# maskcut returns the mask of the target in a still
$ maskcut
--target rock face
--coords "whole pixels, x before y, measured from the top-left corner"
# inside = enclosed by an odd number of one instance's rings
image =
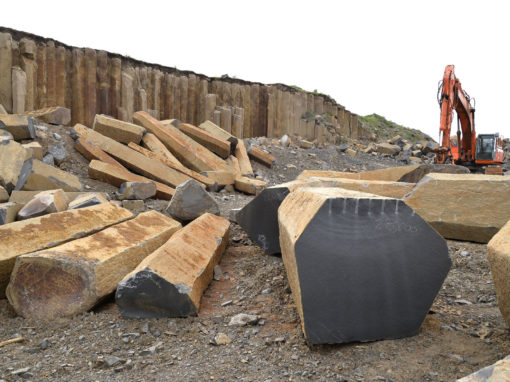
[[[378,195],[395,198],[401,198],[413,188],[414,184],[410,183],[377,181],[368,181],[343,178],[324,178],[313,177],[306,179],[302,179],[271,187],[264,190],[254,199],[243,208],[237,215],[237,222],[248,234],[251,239],[267,254],[275,254],[280,253],[280,249],[277,212],[280,205],[286,196],[291,192],[303,187],[339,187],[356,191],[367,192]]]
[[[493,364],[463,378],[457,380],[457,382],[505,382],[510,380],[510,356],[508,356],[503,359]]]
[[[431,173],[422,179],[404,201],[439,232],[443,237],[458,240],[487,243],[510,218],[510,176],[495,176],[471,174],[447,174]]]
[[[48,214],[67,210],[69,201],[65,193],[60,189],[56,190],[52,190],[40,192],[21,209],[18,214],[18,220],[24,220]]]
[[[204,214],[180,230],[168,241],[139,264],[137,268],[119,283],[116,294],[116,301],[122,314],[127,317],[137,318],[172,317],[181,317],[196,314],[199,308],[202,294],[212,279],[214,268],[219,262],[228,242],[229,223],[226,219],[210,214]]]
[[[501,229],[488,243],[488,258],[490,263],[491,271],[495,287],[500,311],[508,326],[510,326],[510,278],[508,277],[510,270],[510,222],[507,222]]]
[[[0,226],[0,298],[3,297],[16,258],[20,255],[45,249],[58,245],[70,240],[84,236],[133,217],[132,213],[111,203],[107,203],[77,210],[66,211]]]
[[[130,199],[133,200],[143,200],[151,198],[155,195],[157,190],[155,182],[150,181],[145,182],[126,182],[121,185],[116,195],[118,200]]]
[[[405,337],[417,334],[426,315],[449,270],[451,263],[445,241],[421,218],[400,200],[336,188],[304,188],[293,192],[284,200],[278,211],[282,256],[305,336],[312,343],[340,343]]]
[[[149,254],[165,243],[180,226],[177,222],[155,211],[139,214],[136,218],[118,224],[90,236],[75,240],[50,249],[24,255],[17,259],[6,294],[17,313],[26,318],[49,320],[61,317],[71,317],[92,308],[101,298],[114,291],[119,281],[130,272]]]
[[[183,183],[176,188],[175,193],[168,206],[166,212],[178,219],[186,221],[192,220],[205,213],[209,213],[219,215],[219,208],[217,203],[201,185],[195,180],[190,180]]]

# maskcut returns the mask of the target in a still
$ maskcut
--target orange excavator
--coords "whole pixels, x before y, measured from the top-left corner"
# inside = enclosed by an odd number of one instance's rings
[[[438,100],[441,109],[440,126],[440,146],[436,153],[436,163],[452,163],[462,165],[473,169],[491,165],[501,165],[504,159],[503,142],[503,137],[498,134],[481,134],[476,136],[474,120],[474,100],[463,90],[460,82],[454,73],[454,65],[448,65],[445,70],[443,79],[439,86],[438,93]],[[453,112],[455,110],[458,118],[458,124],[456,137],[450,136]]]

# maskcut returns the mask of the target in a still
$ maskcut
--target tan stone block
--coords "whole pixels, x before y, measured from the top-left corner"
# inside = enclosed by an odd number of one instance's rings
[[[226,219],[210,214],[204,214],[174,234],[168,241],[146,258],[129,274],[119,283],[116,294],[116,301],[122,314],[127,317],[139,318],[154,317],[180,317],[197,314],[200,307],[201,296],[213,278],[214,268],[219,262],[228,242],[230,223]]]
[[[28,201],[18,213],[17,220],[24,220],[48,214],[67,210],[69,201],[64,191],[60,189],[51,190],[40,192],[33,197],[32,200]]]
[[[275,161],[275,158],[270,154],[264,151],[259,147],[258,146],[250,145],[247,149],[248,156],[254,160],[268,167],[272,167]]]
[[[510,219],[492,238],[488,244],[488,256],[493,280],[496,291],[497,300],[499,309],[507,325],[510,326],[510,278],[508,277],[510,270]]]
[[[11,140],[6,140],[1,142],[0,143],[0,185],[6,189],[10,193],[16,186],[18,182],[18,178],[26,159],[30,153],[23,146],[16,142]]]
[[[78,177],[74,175],[35,159],[29,159],[24,163],[20,173],[16,187],[17,190],[25,190],[29,191],[34,190],[49,190],[61,188],[65,191],[82,191],[83,187]]]
[[[10,34],[1,32],[0,35],[0,73],[3,73],[0,77],[0,104],[2,104],[8,112],[12,112],[12,83],[10,73],[11,75],[12,61],[12,38]]]
[[[309,149],[313,147],[313,142],[312,142],[305,140],[301,140],[300,143],[300,147],[305,149]]]
[[[198,172],[202,171],[219,170],[224,170],[229,171],[228,167],[223,160],[211,152],[206,148],[193,140],[173,126],[169,125],[164,126],[148,114],[144,112],[136,112],[133,117],[136,123],[143,126],[150,132],[157,136],[177,157],[182,164],[191,169]]]
[[[216,154],[225,159],[230,155],[234,153],[234,148],[230,141],[225,140],[214,135],[205,130],[201,129],[189,124],[181,123],[179,126],[179,130]]]
[[[25,72],[18,66],[14,66],[12,69],[12,102],[13,106],[12,110],[13,114],[22,113],[25,111],[25,101],[27,90],[27,77]]]
[[[5,203],[0,203],[0,225],[8,224],[14,222],[20,209],[24,206],[23,205],[15,202],[7,202]],[[0,291],[0,296],[3,296],[3,291]],[[1,280],[0,283],[1,286]]]
[[[497,233],[510,218],[510,176],[468,174],[450,174],[430,173],[424,177],[404,200],[418,214],[437,230],[443,237],[458,240],[486,243]]]
[[[29,191],[13,190],[9,198],[9,202],[15,202],[23,205],[27,203],[32,199],[38,194],[42,191]],[[71,202],[77,198],[81,196],[90,195],[94,195],[98,193],[94,192],[76,192],[70,191],[72,192],[65,192],[67,199]],[[107,197],[107,193],[100,193],[103,197]]]
[[[426,174],[432,170],[429,167],[424,165],[412,165],[408,166],[402,166],[376,170],[357,173],[352,173],[336,171],[304,170],[296,179],[302,179],[310,177],[330,177],[337,178],[335,177],[365,180],[376,180],[398,182],[416,183]]]
[[[236,147],[234,156],[238,159],[241,173],[242,176],[253,176],[253,171],[244,142],[241,140],[239,140]]]
[[[234,185],[236,176],[234,172],[233,171],[229,172],[225,171],[206,171],[208,172],[203,172],[200,174],[208,178],[212,181],[216,182],[219,186],[224,186],[230,184]]]
[[[83,125],[77,124],[74,129],[79,136],[84,138],[90,143],[97,146],[101,149],[112,155],[130,169],[146,177],[171,186],[175,186],[191,178],[186,175],[164,165],[158,161],[150,159],[126,146],[93,130],[89,129]]]
[[[0,128],[10,132],[14,138],[16,140],[31,139],[35,139],[36,137],[35,131],[32,118],[26,116],[18,115],[0,115]]]
[[[127,171],[125,167],[113,158],[98,147],[88,142],[85,138],[81,137],[76,140],[74,146],[77,151],[81,153],[84,157],[90,161],[95,159],[118,167],[119,169]]]
[[[69,210],[74,209],[82,208],[103,203],[108,203],[109,201],[105,193],[93,192],[91,193],[85,193],[76,197],[75,199],[70,202],[68,208]]]
[[[89,163],[88,174],[90,178],[99,180],[108,183],[117,187],[120,187],[124,182],[133,181],[141,182],[150,181],[150,179],[132,173],[124,169],[124,170],[114,165],[96,160],[93,160]],[[174,195],[175,189],[159,182],[155,182],[157,190],[156,195],[157,199],[170,200],[173,195]]]
[[[209,120],[207,120],[199,125],[199,128],[204,130],[213,135],[221,139],[237,144],[237,138],[235,137],[230,133],[221,128],[220,126],[214,123]]]
[[[151,198],[155,195],[157,191],[156,184],[152,180],[147,182],[128,182],[122,183],[116,195],[118,200],[123,200],[127,199],[132,200],[143,200]]]
[[[130,272],[147,256],[167,241],[180,227],[179,223],[155,211],[143,213],[128,221],[120,223],[89,236],[46,250],[30,253],[17,258],[6,294],[11,304],[19,315],[28,318],[50,320],[62,317],[70,317],[84,312],[93,307],[99,300],[115,290],[119,281]],[[85,208],[68,212],[84,212]],[[102,204],[94,207],[102,207],[109,204]]]
[[[142,200],[122,200],[122,207],[127,209],[135,213],[137,213],[143,211],[145,207],[144,201]]]
[[[127,144],[133,142],[139,144],[145,131],[143,127],[130,123],[118,120],[105,115],[96,115],[94,121],[93,130],[118,142]]]
[[[35,141],[21,145],[23,146],[23,147],[31,152],[30,157],[35,159],[42,160],[44,155],[44,153],[43,148],[39,142]]]
[[[181,162],[177,159],[155,135],[151,133],[147,133],[142,137],[142,141],[145,146],[154,153],[160,156],[164,157],[176,166],[175,168],[182,168],[184,167]]]
[[[0,202],[5,202],[9,200],[9,195],[5,188],[1,186],[0,187]]]
[[[77,210],[65,211],[24,221],[16,222],[0,226],[0,297],[3,297],[16,258],[20,255],[53,247],[65,242],[96,232],[104,228],[131,218],[133,216],[131,212],[110,203],[102,204]]]
[[[510,377],[510,355],[502,359],[491,365],[483,368],[465,377],[456,380],[456,382],[506,382]]]
[[[267,187],[267,183],[261,180],[255,179],[240,176],[236,177],[234,186],[236,190],[252,195],[258,195],[263,190]]]
[[[24,114],[40,120],[47,123],[57,125],[68,125],[71,121],[71,110],[61,106],[54,106],[52,107],[45,108],[24,113]]]

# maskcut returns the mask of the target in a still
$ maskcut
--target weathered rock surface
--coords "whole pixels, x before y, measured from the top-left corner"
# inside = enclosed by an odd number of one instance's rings
[[[472,174],[450,174],[430,173],[420,181],[409,195],[403,201],[412,208],[444,237],[459,240],[487,243],[510,218],[510,176],[495,176]]]
[[[103,203],[107,203],[109,201],[106,196],[102,193],[86,193],[77,197],[69,203],[68,210],[75,209],[87,207]]]
[[[42,161],[44,156],[44,152],[43,148],[39,142],[35,141],[21,145],[23,146],[23,147],[31,152],[30,158],[37,159]]]
[[[139,144],[145,131],[145,128],[131,123],[118,120],[105,115],[96,115],[94,121],[93,129],[99,133],[115,140],[115,141],[127,144],[131,142]]]
[[[236,190],[252,195],[257,195],[261,192],[267,187],[267,183],[262,180],[250,178],[242,176],[235,177],[234,185]]]
[[[69,201],[63,190],[58,189],[56,190],[50,190],[41,192],[34,196],[34,198],[27,203],[23,207],[19,212],[17,218],[19,220],[24,220],[53,213],[67,210]]]
[[[395,155],[399,153],[401,151],[401,147],[400,146],[389,143],[381,143],[376,145],[376,151],[383,154]]]
[[[405,337],[417,334],[426,315],[449,270],[451,264],[446,243],[425,221],[402,201],[338,188],[302,188],[290,194],[283,202],[278,211],[282,256],[305,336],[312,343],[340,343]]]
[[[0,129],[3,129],[11,133],[15,140],[32,139],[36,138],[35,130],[32,118],[26,116],[16,115],[0,115]]]
[[[26,159],[30,156],[30,152],[17,142],[10,140],[0,141],[0,185],[6,189],[10,193],[15,187],[18,182],[18,178]]]
[[[7,191],[6,191],[4,187],[0,186],[0,202],[5,202],[9,200],[9,195]]]
[[[247,148],[247,152],[250,158],[268,167],[272,167],[275,161],[275,158],[270,154],[264,151],[258,147],[253,145],[251,145]]]
[[[20,209],[24,206],[21,204],[14,202],[7,202],[5,203],[0,203],[0,225],[2,225],[14,222]],[[1,296],[3,292],[0,292],[0,296]]]
[[[280,205],[286,196],[291,192],[303,187],[338,187],[355,191],[365,192],[393,198],[401,198],[414,188],[414,184],[410,183],[397,182],[375,181],[358,180],[345,178],[328,178],[310,177],[270,187],[264,190],[255,198],[242,208],[237,217],[238,224],[246,231],[249,236],[265,253],[272,254],[280,253],[279,233],[277,212]]]
[[[61,317],[71,317],[92,308],[101,298],[114,291],[119,281],[130,272],[147,256],[167,241],[181,225],[156,211],[151,211],[139,215],[135,218],[115,225],[89,236],[66,243],[50,249],[27,254],[19,257],[16,261],[6,293],[9,301],[19,315],[27,318],[49,320]],[[73,210],[79,213],[85,209]]]
[[[48,152],[52,155],[56,164],[59,165],[66,160],[68,154],[65,148],[62,143],[58,142],[51,144],[48,148]]]
[[[178,129],[202,145],[221,157],[226,158],[230,155],[234,153],[234,148],[231,144],[231,142],[224,139],[218,137],[212,134],[205,130],[201,129],[189,124],[181,123]]]
[[[24,114],[40,120],[47,123],[57,125],[69,125],[71,121],[71,110],[64,107],[58,106],[53,106],[55,107],[50,107],[23,113]]]
[[[143,200],[128,200],[126,199],[121,202],[123,208],[125,208],[133,212],[137,213],[143,211],[145,205]]]
[[[17,190],[48,190],[61,188],[65,191],[82,191],[83,187],[78,177],[36,159],[30,159],[23,163],[15,188]]]
[[[144,200],[152,197],[156,195],[157,188],[155,183],[151,181],[147,181],[145,182],[126,182],[122,183],[116,195],[118,200],[130,199],[135,200]]]
[[[119,283],[116,294],[116,301],[122,314],[127,317],[137,318],[158,317],[182,317],[195,314],[199,311],[201,296],[213,277],[213,269],[219,262],[228,242],[229,223],[226,219],[210,214],[204,214],[180,230],[169,240],[139,264],[137,268]]]
[[[501,229],[497,234],[492,237],[488,244],[488,257],[490,265],[498,302],[498,306],[504,319],[510,328],[510,280],[509,276],[510,268],[510,219]]]
[[[16,258],[20,255],[53,247],[70,240],[85,236],[109,226],[123,221],[132,217],[132,213],[111,203],[94,206],[76,210],[65,211],[31,219],[0,226],[0,298],[3,297]]]
[[[506,382],[510,380],[510,356],[508,356],[503,359],[493,364],[463,378],[457,380],[457,382]]]
[[[180,185],[176,188],[175,193],[168,206],[166,212],[175,218],[185,221],[190,221],[206,213],[209,213],[219,215],[220,211],[217,203],[201,185],[200,183],[195,180],[189,180]]]

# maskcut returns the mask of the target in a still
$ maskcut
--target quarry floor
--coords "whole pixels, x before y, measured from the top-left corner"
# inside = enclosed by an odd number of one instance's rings
[[[121,318],[112,298],[106,300],[92,311],[69,320],[46,323],[27,320],[17,316],[5,299],[0,301],[0,341],[21,336],[25,341],[0,347],[0,380],[67,381],[291,381],[309,380],[320,381],[452,381],[499,360],[510,353],[510,334],[498,309],[487,258],[486,245],[448,240],[452,268],[418,335],[402,339],[328,346],[310,346],[304,341],[281,257],[266,255],[254,245],[238,225],[232,222],[229,246],[220,263],[223,275],[205,291],[199,316],[179,319],[133,320]],[[272,170],[257,165],[253,166],[257,173],[273,184],[293,180],[303,169],[366,170],[401,165],[391,159],[359,154],[353,158],[334,149],[316,149],[282,148],[270,145],[268,148],[278,161]],[[89,189],[113,193],[113,187],[88,179],[86,175],[86,161],[72,149],[72,140],[62,131],[69,156],[66,169],[79,175]],[[252,198],[238,193],[219,192],[215,196],[225,217],[230,209],[244,206]],[[242,327],[227,326],[231,317],[238,313],[258,314],[261,318],[257,325]],[[213,339],[219,333],[225,333],[233,340],[227,345],[212,345]],[[167,202],[151,201],[146,203],[148,209],[164,210]]]

